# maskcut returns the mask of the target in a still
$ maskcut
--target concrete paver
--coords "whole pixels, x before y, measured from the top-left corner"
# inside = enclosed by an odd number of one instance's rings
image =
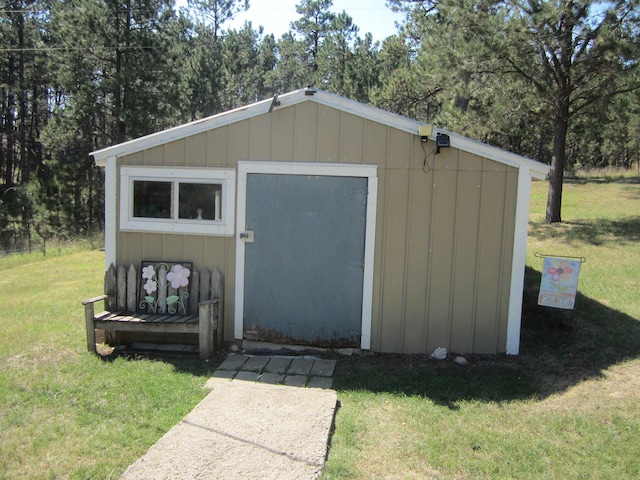
[[[239,371],[236,376],[234,380],[241,380],[253,382],[256,382],[260,376],[258,372]]]
[[[314,361],[314,363],[310,373],[312,375],[332,377],[336,364],[336,360],[319,359]]]
[[[263,356],[250,356],[248,360],[239,368],[243,371],[262,372],[266,364],[269,362],[270,358]]]
[[[213,373],[212,378],[216,378],[273,384],[279,384],[290,386],[329,389],[332,387],[332,377],[336,364],[336,360],[305,357],[249,355],[243,354],[233,354],[228,356],[218,369]]]
[[[307,382],[307,376],[305,375],[287,375],[284,379],[284,385],[288,386],[299,387],[305,387],[305,386]]]
[[[274,373],[264,373],[258,378],[258,382],[265,383],[273,384],[275,385],[283,383],[285,377],[284,374]]]
[[[332,386],[332,377],[313,376],[315,377],[311,377],[307,383],[307,388],[311,388],[330,389]]]
[[[242,366],[250,357],[247,355],[229,355],[222,363],[218,368],[220,370],[239,370]]]
[[[212,377],[218,378],[222,378],[233,379],[238,371],[232,370],[224,370],[218,369],[213,373]]]
[[[314,363],[314,359],[298,357],[293,359],[289,368],[287,371],[287,374],[292,375],[303,375],[305,376],[309,374]]]
[[[282,374],[286,373],[288,368],[292,361],[292,358],[282,357],[272,357],[265,366],[264,369],[265,372],[274,373],[278,373]]]

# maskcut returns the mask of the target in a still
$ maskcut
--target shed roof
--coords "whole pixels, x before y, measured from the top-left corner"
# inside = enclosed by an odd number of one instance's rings
[[[244,120],[269,112],[276,108],[281,108],[309,101],[330,107],[413,134],[418,136],[418,127],[424,123],[324,91],[311,88],[304,88],[245,106],[188,123],[92,152],[97,165],[104,166],[108,157],[117,157],[130,154]],[[435,127],[432,134],[429,138],[434,141],[437,133],[444,133],[450,136],[451,146],[514,167],[528,167],[533,178],[543,180],[549,172],[550,166],[493,146]]]

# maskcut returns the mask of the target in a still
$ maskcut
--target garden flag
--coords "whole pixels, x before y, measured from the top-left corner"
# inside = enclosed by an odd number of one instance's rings
[[[576,294],[581,261],[562,258],[545,257],[543,267],[538,303],[539,305],[562,309],[574,309]]]

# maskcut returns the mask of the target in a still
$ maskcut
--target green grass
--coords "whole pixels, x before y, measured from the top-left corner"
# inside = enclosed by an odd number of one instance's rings
[[[536,182],[533,189],[521,351],[521,356],[468,356],[471,365],[464,367],[419,356],[377,355],[339,359],[334,380],[340,402],[323,477],[329,479],[421,479],[640,478],[640,303],[638,299],[640,271],[640,184],[636,176],[599,177],[566,181],[562,224],[545,225],[546,183]],[[185,358],[100,358],[86,351],[83,313],[79,300],[99,293],[102,289],[103,253],[85,248],[48,249],[47,256],[40,254],[0,257],[0,479],[116,478],[205,396],[202,386],[221,358],[208,362]],[[536,294],[542,261],[534,253],[585,256],[574,315],[537,307]]]
[[[640,179],[626,176],[569,179],[564,186],[563,224],[545,225],[546,183],[537,182],[533,184],[521,351],[521,356],[469,356],[469,367],[433,361],[421,356],[380,355],[339,361],[333,385],[339,392],[340,407],[323,478],[474,479],[515,478],[519,479],[640,478],[640,288]],[[536,306],[542,261],[534,253],[586,257],[581,273],[575,313],[547,309]]]
[[[76,249],[43,255],[38,253],[0,258],[2,305],[0,314],[0,477],[9,479],[88,478],[116,478],[205,396],[202,386],[213,370],[214,361],[205,363],[195,359],[157,360],[119,357],[109,361],[87,352],[83,312],[79,300],[100,293],[104,264],[103,252]]]

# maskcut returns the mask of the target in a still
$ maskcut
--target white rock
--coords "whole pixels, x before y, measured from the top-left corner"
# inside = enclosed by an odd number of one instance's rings
[[[447,358],[447,349],[443,347],[437,347],[430,356],[432,359],[443,360]]]
[[[468,365],[468,361],[464,357],[460,356],[457,356],[454,360],[455,363],[459,365],[464,366]]]

